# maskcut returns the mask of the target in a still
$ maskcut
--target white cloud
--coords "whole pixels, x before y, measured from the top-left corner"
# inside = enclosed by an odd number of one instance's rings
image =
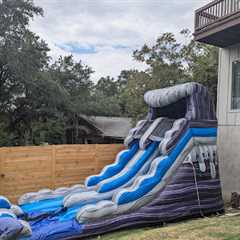
[[[109,75],[115,77],[119,74],[121,70],[134,68],[143,69],[144,65],[133,60],[132,57],[132,51],[137,48],[141,47],[144,43],[153,44],[157,37],[164,32],[173,32],[179,37],[179,33],[181,29],[186,28],[193,30],[194,16],[194,10],[210,1],[208,0],[108,0],[35,0],[35,4],[43,7],[45,14],[44,18],[36,18],[31,25],[32,30],[38,34],[48,42],[50,48],[52,57],[55,58],[60,55],[66,55],[72,52],[73,48],[60,48],[68,44],[75,44],[79,46],[88,48],[92,46],[96,49],[96,53],[87,54],[83,54],[79,51],[73,54],[76,59],[81,59],[85,63],[91,66],[95,71],[93,78],[97,81],[99,77]],[[121,48],[115,46],[126,46]]]

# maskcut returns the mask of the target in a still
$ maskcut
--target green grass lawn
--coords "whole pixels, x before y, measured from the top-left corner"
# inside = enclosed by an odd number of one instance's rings
[[[227,214],[220,216],[208,217],[192,220],[183,221],[178,223],[170,224],[163,226],[165,227],[144,228],[134,229],[122,231],[118,231],[113,233],[100,236],[94,239],[109,240],[219,240],[240,240],[240,215]]]

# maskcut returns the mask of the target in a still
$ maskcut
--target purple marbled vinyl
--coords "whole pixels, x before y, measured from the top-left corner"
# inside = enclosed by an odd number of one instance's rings
[[[108,232],[122,228],[133,226],[142,226],[150,224],[159,224],[166,222],[179,220],[183,218],[195,216],[201,216],[204,214],[216,213],[224,210],[224,206],[222,198],[220,181],[218,177],[215,179],[211,179],[210,170],[208,166],[206,173],[201,173],[196,162],[194,165],[197,176],[197,188],[196,189],[196,184],[194,180],[194,173],[191,164],[185,163],[179,168],[169,184],[159,194],[151,203],[135,211],[130,213],[109,218],[110,219],[102,219],[95,222],[84,225],[82,236],[89,236]],[[200,198],[200,202],[198,201],[197,194],[197,189],[198,187],[198,191]],[[185,182],[181,180],[185,178]]]

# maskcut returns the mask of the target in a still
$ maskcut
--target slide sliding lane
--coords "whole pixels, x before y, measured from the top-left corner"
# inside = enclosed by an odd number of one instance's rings
[[[100,183],[100,182],[117,174],[128,164],[138,151],[139,147],[139,145],[137,141],[136,142],[132,144],[130,148],[126,150],[124,150],[118,153],[115,163],[106,166],[100,174],[95,176],[90,176],[86,181],[86,185],[90,187],[94,186],[96,184]],[[63,207],[63,201],[65,197],[65,195],[54,198],[48,198],[37,201],[30,202],[25,204],[22,204],[21,207],[25,213],[32,215],[35,215],[34,212],[38,212],[38,214],[50,213],[56,211],[62,207]],[[77,190],[72,192],[68,195],[73,195],[77,193],[83,192],[87,192],[88,190]]]
[[[100,193],[103,193],[111,191],[118,188],[122,186],[132,179],[142,168],[149,159],[151,156],[157,150],[159,143],[157,142],[153,142],[144,150],[139,150],[139,154],[136,154],[136,157],[134,157],[134,161],[126,168],[119,174],[114,177],[100,183],[97,191]]]
[[[155,122],[155,126],[152,121],[149,121],[143,120],[138,122],[135,128],[131,129],[128,137],[129,141],[127,140],[128,144],[125,144],[130,148],[122,151],[117,155],[116,160],[113,164],[108,165],[104,168],[100,174],[88,177],[85,182],[86,187],[91,189],[92,187],[96,188],[98,184],[100,184],[105,180],[111,179],[113,177],[117,176],[123,170],[131,165],[134,161],[140,157],[137,155],[141,155],[141,151],[139,151],[139,142],[142,138],[144,136],[148,136],[149,128],[157,127],[156,126],[156,119]]]
[[[178,143],[168,156],[158,158],[153,161],[151,169],[147,175],[140,177],[136,180],[137,184],[134,184],[134,187],[127,188],[122,190],[117,194],[113,200],[117,205],[121,205],[136,201],[139,199],[144,198],[145,195],[149,194],[153,194],[158,191],[162,188],[164,184],[160,184],[162,180],[167,176],[164,175],[171,175],[173,172],[169,172],[175,163],[179,165],[184,159],[189,151],[193,147],[194,141],[190,142],[193,138],[197,138],[197,137],[201,138],[216,137],[217,132],[216,128],[208,128],[204,129],[198,128],[193,128],[188,130],[179,141]]]
[[[41,201],[30,203],[22,205],[21,206],[22,210],[26,213],[31,214],[35,211],[41,212],[42,209],[44,213],[45,212],[54,211],[58,208],[62,206],[63,198],[65,197],[57,197],[59,198],[51,199],[41,200]]]
[[[130,149],[124,150],[118,153],[116,159],[114,163],[106,166],[107,167],[104,167],[100,174],[91,176],[86,179],[85,184],[85,185],[87,188],[95,186],[106,179],[110,178],[119,173],[129,162],[135,155],[137,152],[139,148],[139,144],[137,140],[130,146]]]
[[[85,193],[76,194],[71,196],[64,201],[64,206],[69,209],[60,217],[60,221],[67,220],[74,218],[79,210],[86,205],[91,204],[95,204],[99,202],[107,200],[111,200],[113,195],[122,188],[131,185],[137,177],[143,175],[148,171],[152,161],[158,155],[159,149],[158,151],[159,142],[153,142],[144,150],[139,150],[131,161],[119,174],[113,177],[102,182],[99,187],[97,192],[93,191],[85,194]]]
[[[205,128],[207,129],[189,128],[182,136],[171,152],[167,155],[155,158],[152,162],[148,172],[144,175],[138,176],[130,187],[119,189],[113,196],[112,200],[103,203],[99,202],[95,204],[86,205],[78,211],[77,216],[78,221],[85,222],[100,216],[105,216],[113,214],[121,214],[141,207],[153,200],[157,193],[163,189],[174,172],[180,165],[191,151],[196,143],[203,144],[201,143],[215,144],[216,138],[216,128]]]

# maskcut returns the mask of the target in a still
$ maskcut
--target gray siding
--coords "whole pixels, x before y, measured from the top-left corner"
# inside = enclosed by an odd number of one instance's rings
[[[240,192],[240,110],[231,110],[231,95],[232,73],[232,62],[240,58],[240,45],[229,48],[220,50],[219,61],[219,68],[218,91],[218,96],[217,113],[219,126],[218,131],[218,150],[220,165],[220,171],[222,180],[223,194],[225,200],[229,201],[232,192],[236,191]]]

